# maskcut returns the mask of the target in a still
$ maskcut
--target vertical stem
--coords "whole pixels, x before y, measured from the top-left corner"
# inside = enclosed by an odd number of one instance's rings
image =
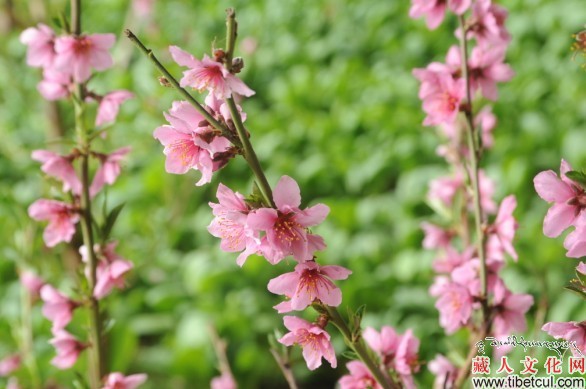
[[[290,389],[298,389],[297,383],[291,369],[291,365],[289,359],[279,354],[279,352],[271,347],[270,351],[273,357],[277,363],[280,369],[288,384]]]
[[[89,329],[89,338],[91,346],[89,350],[89,379],[91,389],[97,389],[101,387],[101,379],[104,374],[102,347],[103,346],[101,337],[102,333],[99,301],[92,295],[96,284],[97,259],[94,249],[94,240],[92,226],[91,197],[89,191],[90,186],[89,165],[90,141],[84,123],[84,90],[82,84],[78,83],[75,86],[74,98],[75,126],[81,153],[81,182],[82,186],[81,201],[81,226],[84,245],[88,253],[88,262],[89,272],[88,277],[89,297],[89,317],[88,321]],[[79,36],[81,32],[81,0],[71,0],[71,27],[73,36]]]
[[[476,233],[476,243],[478,255],[481,263],[480,269],[481,295],[483,322],[487,322],[487,275],[484,231],[482,226],[483,222],[483,216],[481,204],[479,182],[479,166],[480,152],[474,122],[472,106],[472,97],[468,64],[468,50],[464,17],[460,15],[459,20],[463,33],[460,42],[462,69],[462,74],[465,81],[467,101],[465,111],[467,131],[466,130],[470,159],[470,177],[473,194],[473,202]]]

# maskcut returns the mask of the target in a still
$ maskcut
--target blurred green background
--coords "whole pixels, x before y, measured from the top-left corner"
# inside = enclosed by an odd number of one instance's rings
[[[224,44],[224,8],[235,6],[239,21],[239,52],[246,64],[242,77],[258,94],[242,103],[258,154],[273,186],[281,175],[290,175],[300,183],[304,204],[323,202],[332,208],[328,220],[315,231],[325,237],[329,249],[320,255],[321,263],[345,265],[355,273],[340,284],[344,297],[341,311],[367,304],[366,326],[392,325],[401,332],[411,327],[421,340],[420,359],[430,360],[438,353],[465,353],[466,332],[445,338],[427,290],[432,281],[432,253],[422,251],[419,224],[424,220],[440,221],[424,201],[429,180],[449,172],[445,162],[434,153],[439,140],[433,130],[420,126],[423,118],[411,69],[442,59],[454,41],[454,19],[429,32],[422,20],[408,19],[408,1],[304,1],[300,0],[156,1],[151,16],[137,16],[128,0],[84,1],[83,31],[115,33],[120,37],[114,52],[116,67],[92,79],[89,86],[100,93],[123,88],[136,92],[136,98],[126,103],[107,140],[98,145],[105,151],[131,144],[133,150],[116,185],[108,190],[108,206],[127,203],[114,232],[121,254],[136,264],[127,289],[110,295],[105,304],[114,325],[110,331],[109,366],[114,371],[149,373],[149,381],[143,388],[201,388],[219,373],[207,326],[212,323],[228,344],[228,357],[241,388],[287,387],[267,348],[267,334],[282,328],[281,318],[271,307],[281,300],[266,290],[267,281],[290,268],[291,263],[273,267],[259,257],[250,258],[241,270],[235,263],[236,255],[220,252],[219,242],[206,232],[212,215],[207,203],[213,199],[219,181],[245,194],[251,189],[251,176],[242,160],[233,161],[202,189],[194,186],[199,174],[166,175],[161,145],[151,137],[154,129],[165,122],[162,114],[179,95],[159,85],[155,68],[122,37],[122,28],[131,27],[178,77],[181,69],[171,61],[166,46],[176,44],[198,56],[210,52],[211,43]],[[512,291],[530,293],[548,310],[546,321],[585,320],[586,310],[578,297],[562,290],[577,261],[565,258],[561,239],[547,239],[540,233],[547,205],[536,196],[531,181],[538,171],[558,168],[562,156],[576,167],[586,167],[586,74],[570,56],[571,35],[586,23],[583,0],[509,0],[499,2],[511,11],[507,25],[513,38],[507,58],[517,74],[512,81],[499,87],[500,99],[493,108],[500,122],[495,131],[495,145],[482,163],[497,186],[497,200],[512,192],[517,198],[519,262],[509,264],[503,274]],[[72,254],[65,244],[48,251],[40,239],[44,225],[30,221],[25,210],[36,199],[52,192],[29,153],[36,148],[67,148],[55,142],[60,132],[72,135],[72,119],[68,102],[48,103],[35,91],[41,72],[25,65],[25,47],[17,40],[21,30],[38,22],[48,22],[67,7],[64,1],[5,1],[1,16],[0,89],[0,358],[16,350],[19,335],[20,303],[16,266],[29,266],[66,291],[73,286],[62,277],[69,272]],[[71,371],[59,371],[48,364],[55,352],[47,343],[51,324],[41,316],[39,303],[33,309],[34,345],[43,379],[69,388],[76,369],[83,374],[83,360]],[[345,371],[345,359],[340,356],[337,370],[325,367],[309,373],[296,349],[294,370],[303,388],[330,388]],[[530,311],[528,338],[545,339],[534,323],[542,325],[544,309]],[[424,365],[416,378],[421,387],[430,387],[433,378]],[[83,318],[77,316],[71,332],[83,335]],[[17,373],[25,389],[28,381],[26,368]],[[340,353],[345,346],[336,333],[335,346]]]

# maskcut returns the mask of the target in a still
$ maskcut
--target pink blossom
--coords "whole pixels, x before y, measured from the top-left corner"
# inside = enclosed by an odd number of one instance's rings
[[[496,313],[493,319],[493,330],[496,336],[509,335],[514,332],[523,332],[526,328],[525,314],[533,304],[534,301],[533,296],[526,294],[514,294],[509,291],[502,282],[495,283],[494,292],[493,304]]]
[[[504,63],[506,46],[490,47],[475,46],[472,50],[468,62],[472,91],[481,90],[483,96],[488,99],[492,100],[496,100],[498,96],[496,83],[509,81],[514,75],[514,73],[510,66]],[[460,72],[462,62],[461,58],[461,54],[458,46],[452,46],[446,59],[448,68],[452,69],[453,74]]]
[[[508,12],[504,8],[490,0],[476,0],[472,6],[472,14],[469,23],[467,38],[475,38],[480,46],[486,47],[490,45],[503,46],[507,44],[511,38],[504,24],[508,16]],[[458,29],[456,35],[461,38],[461,29]]]
[[[313,303],[316,299],[329,306],[339,306],[342,300],[342,294],[340,290],[331,280],[342,280],[347,278],[352,272],[340,266],[320,266],[316,263],[312,261],[307,261],[296,265],[294,272],[284,274],[271,280],[268,285],[268,290],[275,294],[285,295],[291,299],[291,308],[294,310],[302,310]]]
[[[0,360],[0,377],[6,377],[12,373],[20,367],[21,363],[21,358],[18,354],[14,354],[6,357]]]
[[[441,177],[430,181],[428,195],[429,199],[433,201],[438,200],[446,207],[451,207],[454,197],[458,191],[464,188],[464,182],[461,176],[459,175],[453,176]]]
[[[586,354],[586,321],[580,322],[575,322],[550,322],[545,324],[541,329],[556,339],[564,339],[570,342],[575,342],[575,345],[578,350],[573,347],[570,348],[574,356],[580,356],[580,351],[582,355]]]
[[[199,61],[190,54],[175,46],[170,46],[169,50],[175,62],[190,69],[183,73],[184,75],[180,82],[182,87],[190,86],[200,91],[207,90],[219,99],[231,98],[233,92],[234,93],[249,97],[256,93],[247,86],[237,77],[231,73],[219,62],[214,61],[205,54],[203,60]]]
[[[52,326],[53,332],[63,329],[72,319],[73,312],[80,304],[70,299],[61,293],[51,285],[47,284],[40,289],[40,296],[44,303],[42,310],[43,314],[48,320],[52,321]]]
[[[23,287],[28,291],[31,296],[35,297],[39,296],[40,290],[45,284],[43,280],[39,276],[32,272],[28,270],[23,270],[19,275],[20,281]]]
[[[485,174],[484,170],[480,169],[479,172],[478,177],[480,196],[481,207],[483,212],[487,214],[493,214],[497,208],[495,203],[492,198],[495,190],[495,185],[493,181]]]
[[[430,361],[428,365],[430,370],[436,377],[434,383],[434,389],[438,389],[451,388],[456,378],[458,373],[458,369],[452,362],[442,355],[438,354],[434,359]]]
[[[113,288],[123,289],[125,285],[125,278],[128,272],[134,267],[133,263],[125,259],[115,252],[118,241],[113,241],[103,246],[96,244],[94,247],[94,252],[99,260],[96,271],[96,283],[93,294],[96,299],[101,299],[110,293]],[[83,262],[88,263],[89,255],[88,251],[85,246],[81,246],[79,250]],[[89,276],[90,267],[86,267],[86,276]]]
[[[79,356],[80,352],[84,350],[87,346],[82,343],[65,330],[58,330],[54,332],[54,337],[48,342],[55,347],[57,354],[50,363],[62,370],[70,368],[75,364]]]
[[[76,37],[72,36],[63,36],[56,39],[55,48],[57,55],[55,59],[55,68],[63,73],[70,74],[75,82],[82,83],[88,80],[91,74],[92,68],[98,71],[102,71],[110,68],[113,64],[112,57],[108,51],[113,45],[115,41],[115,34],[93,34]]]
[[[453,237],[453,233],[431,223],[423,222],[420,226],[424,233],[423,248],[430,250],[433,249],[445,248],[449,246],[450,242]]]
[[[390,367],[393,365],[399,344],[401,340],[401,336],[397,334],[393,328],[389,326],[382,326],[380,333],[370,327],[365,328],[362,335],[369,347],[380,357],[382,362],[385,366]]]
[[[204,118],[188,102],[173,102],[171,110],[165,116],[171,125],[165,125],[155,129],[154,136],[165,146],[164,153],[167,157],[165,166],[166,172],[174,174],[183,174],[192,169],[198,170],[203,174],[197,185],[202,185],[211,181],[212,173],[224,166],[214,162],[214,156],[227,150],[230,146],[230,142],[225,137],[219,136],[210,130]]]
[[[120,174],[121,170],[120,163],[131,150],[131,147],[123,147],[109,154],[96,154],[102,164],[95,174],[90,189],[90,194],[93,198],[103,187],[106,184],[112,185]]]
[[[458,267],[466,263],[473,258],[475,248],[469,247],[461,253],[449,245],[445,250],[444,256],[438,258],[434,261],[432,265],[434,270],[439,273],[449,273]]]
[[[409,14],[410,18],[419,18],[423,16],[426,18],[427,25],[429,29],[434,29],[438,27],[444,19],[446,9],[446,5],[453,12],[458,15],[463,14],[470,6],[471,0],[412,0],[412,3]]]
[[[576,271],[584,275],[586,275],[586,263],[582,262],[580,262],[580,264],[576,267]]]
[[[322,328],[315,324],[310,323],[302,319],[292,316],[284,316],[284,325],[290,331],[277,341],[287,346],[291,346],[298,343],[303,349],[303,356],[310,370],[314,370],[322,364],[321,358],[326,359],[330,364],[332,368],[336,368],[337,364],[336,355],[330,340],[330,335]]]
[[[69,97],[72,83],[71,76],[51,68],[43,70],[43,80],[38,84],[37,88],[40,94],[46,99],[50,101],[53,101]]]
[[[341,389],[382,389],[382,388],[365,365],[359,361],[352,361],[346,364],[350,374],[342,376],[339,383]]]
[[[435,305],[440,313],[440,324],[445,330],[447,334],[451,334],[461,327],[467,324],[471,316],[474,301],[469,291],[465,286],[453,282],[444,285],[441,289],[441,293]]]
[[[260,250],[260,241],[256,232],[248,228],[246,221],[250,209],[244,200],[244,196],[237,192],[234,192],[224,185],[220,183],[217,192],[218,204],[214,203],[209,203],[215,217],[207,228],[210,234],[221,239],[220,248],[227,252],[235,252],[242,251],[237,260],[237,265],[242,266],[248,257],[248,256]]]
[[[515,261],[519,258],[512,244],[518,224],[512,214],[517,205],[516,199],[513,194],[503,199],[495,220],[489,229],[490,234],[488,240],[487,245],[490,249],[491,254],[490,257],[497,260],[503,260],[502,252],[508,253]]]
[[[227,373],[223,373],[221,376],[213,378],[210,384],[211,388],[212,389],[236,389],[237,387],[236,383],[233,378],[231,374]]]
[[[401,336],[395,357],[394,368],[400,375],[404,381],[409,382],[409,377],[415,372],[419,370],[418,356],[417,355],[420,343],[419,339],[414,336],[411,329],[409,329]]]
[[[256,230],[265,231],[267,236],[265,247],[270,251],[265,251],[265,256],[273,265],[291,254],[297,261],[307,261],[312,259],[314,251],[326,248],[322,238],[316,235],[309,234],[306,229],[321,223],[329,213],[329,208],[323,204],[318,204],[304,210],[300,210],[301,198],[299,186],[291,177],[283,176],[276,185],[273,196],[277,209],[267,208],[261,208],[249,214],[247,222],[250,227]]]
[[[48,247],[52,247],[61,242],[70,242],[75,232],[75,225],[79,220],[79,214],[77,210],[74,206],[59,201],[43,199],[39,199],[30,206],[28,210],[29,216],[36,220],[48,220],[50,224],[44,229],[43,237],[45,242]]]
[[[41,170],[50,176],[54,177],[63,182],[63,191],[67,192],[71,190],[73,194],[80,195],[82,188],[81,183],[72,164],[74,157],[72,156],[63,156],[47,150],[36,150],[32,152],[32,159],[42,163]]]
[[[572,170],[570,165],[564,160],[562,160],[560,170],[560,179],[553,170],[540,172],[534,179],[534,186],[539,196],[546,201],[555,203],[549,210],[545,218],[543,228],[544,235],[554,238],[558,236],[567,228],[574,223],[577,216],[580,215],[586,204],[586,196],[583,189],[564,175],[568,172]]]
[[[102,97],[100,101],[95,122],[95,125],[98,127],[110,122],[114,122],[119,112],[120,105],[125,101],[129,99],[134,97],[134,94],[126,90],[118,90],[109,93]]]
[[[144,383],[147,379],[147,374],[137,374],[125,376],[121,373],[117,372],[113,372],[105,377],[105,385],[100,389],[134,389]]]
[[[20,42],[28,46],[27,57],[27,64],[32,67],[41,67],[48,68],[52,66],[55,56],[55,51],[54,47],[55,41],[55,35],[52,29],[45,24],[39,23],[37,28],[30,27],[26,29],[20,34]]]
[[[465,82],[462,78],[454,80],[451,75],[445,75],[438,78],[437,90],[424,98],[423,103],[423,109],[427,115],[423,123],[424,126],[430,126],[451,123],[455,121],[460,110],[460,103],[465,97]]]

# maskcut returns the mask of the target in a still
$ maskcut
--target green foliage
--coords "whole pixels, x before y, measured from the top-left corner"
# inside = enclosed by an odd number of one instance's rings
[[[169,0],[156,2],[153,18],[136,18],[127,1],[84,2],[83,30],[93,32],[118,32],[130,27],[178,77],[182,70],[172,62],[166,47],[173,43],[199,56],[224,43],[224,8],[235,6],[240,30],[237,52],[246,61],[242,77],[258,94],[243,102],[251,138],[272,185],[285,173],[300,182],[304,204],[327,203],[332,211],[327,221],[315,230],[326,239],[329,248],[320,255],[320,262],[350,267],[354,274],[340,283],[344,297],[341,312],[357,312],[367,326],[392,325],[402,332],[411,327],[421,340],[421,360],[431,360],[438,352],[464,360],[467,339],[463,332],[447,338],[438,324],[438,314],[427,291],[432,282],[431,253],[421,250],[421,220],[441,221],[424,201],[429,180],[447,172],[445,162],[434,153],[439,140],[433,132],[421,126],[423,116],[411,70],[442,58],[454,42],[453,21],[429,32],[422,21],[408,19],[408,1],[284,1],[272,0],[196,1]],[[228,357],[241,388],[286,387],[268,348],[267,335],[282,327],[281,317],[271,308],[280,300],[265,289],[268,280],[291,268],[292,263],[271,266],[259,257],[251,257],[241,270],[235,263],[236,255],[224,253],[205,229],[213,217],[208,206],[220,181],[243,194],[251,191],[253,178],[240,159],[216,174],[212,184],[195,188],[198,172],[178,176],[165,173],[161,146],[152,137],[152,130],[165,122],[162,114],[179,95],[159,85],[157,71],[119,34],[113,69],[90,80],[97,93],[125,87],[138,96],[123,106],[118,122],[98,144],[105,152],[127,144],[133,147],[117,183],[108,190],[108,204],[126,204],[122,213],[113,209],[105,220],[118,218],[112,237],[120,241],[119,252],[137,265],[126,290],[111,295],[104,305],[114,323],[109,333],[108,366],[116,371],[149,373],[147,388],[203,388],[219,370],[206,328],[211,323],[228,343]],[[515,292],[534,293],[538,305],[550,305],[547,320],[585,319],[586,311],[579,298],[561,289],[572,276],[576,261],[565,258],[561,239],[545,239],[541,227],[547,206],[534,192],[532,179],[539,171],[558,168],[562,156],[577,169],[586,166],[584,118],[586,114],[585,74],[570,58],[571,33],[583,25],[582,1],[508,0],[501,3],[511,11],[508,23],[513,39],[507,60],[516,72],[514,80],[499,87],[500,98],[493,108],[498,118],[494,147],[481,162],[497,185],[498,200],[510,193],[517,195],[520,228],[516,242],[520,262],[508,264],[504,277]],[[25,48],[17,39],[23,27],[58,17],[65,8],[64,0],[43,8],[32,2],[13,2],[19,27],[2,24],[4,43],[0,48],[0,177],[0,358],[18,348],[19,296],[16,267],[31,267],[67,292],[73,285],[62,276],[72,274],[75,253],[64,244],[50,251],[41,244],[42,225],[29,220],[25,210],[36,198],[57,194],[29,155],[37,148],[65,149],[58,136],[73,137],[71,108],[67,102],[47,103],[35,91],[41,72],[25,67]],[[37,305],[33,311],[34,347],[42,377],[48,382],[74,382],[75,372],[59,371],[51,366],[50,327]],[[327,367],[309,373],[297,349],[293,353],[295,375],[305,387],[330,387],[345,372],[343,356],[335,372]],[[536,307],[528,314],[530,338],[546,338],[535,326]],[[430,387],[433,378],[424,366],[417,379],[421,387]],[[336,334],[334,344],[340,356],[346,345]],[[83,335],[85,321],[76,319],[75,334]],[[29,382],[26,368],[17,373],[23,383]],[[84,372],[84,360],[74,370]]]

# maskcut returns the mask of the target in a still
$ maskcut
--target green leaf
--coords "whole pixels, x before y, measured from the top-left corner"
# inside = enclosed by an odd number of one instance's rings
[[[105,219],[104,224],[102,228],[102,235],[103,241],[106,241],[109,237],[113,227],[120,213],[125,205],[125,203],[121,203],[121,204],[112,209]]]
[[[349,350],[345,350],[341,355],[343,357],[349,360],[359,360],[359,358],[357,354],[353,351]]]
[[[566,285],[565,289],[567,289],[577,294],[581,297],[586,300],[586,287],[585,287],[576,280],[572,280],[568,285]]]
[[[576,171],[570,171],[565,173],[566,177],[577,183],[579,183],[582,187],[586,186],[586,174],[582,172]]]

